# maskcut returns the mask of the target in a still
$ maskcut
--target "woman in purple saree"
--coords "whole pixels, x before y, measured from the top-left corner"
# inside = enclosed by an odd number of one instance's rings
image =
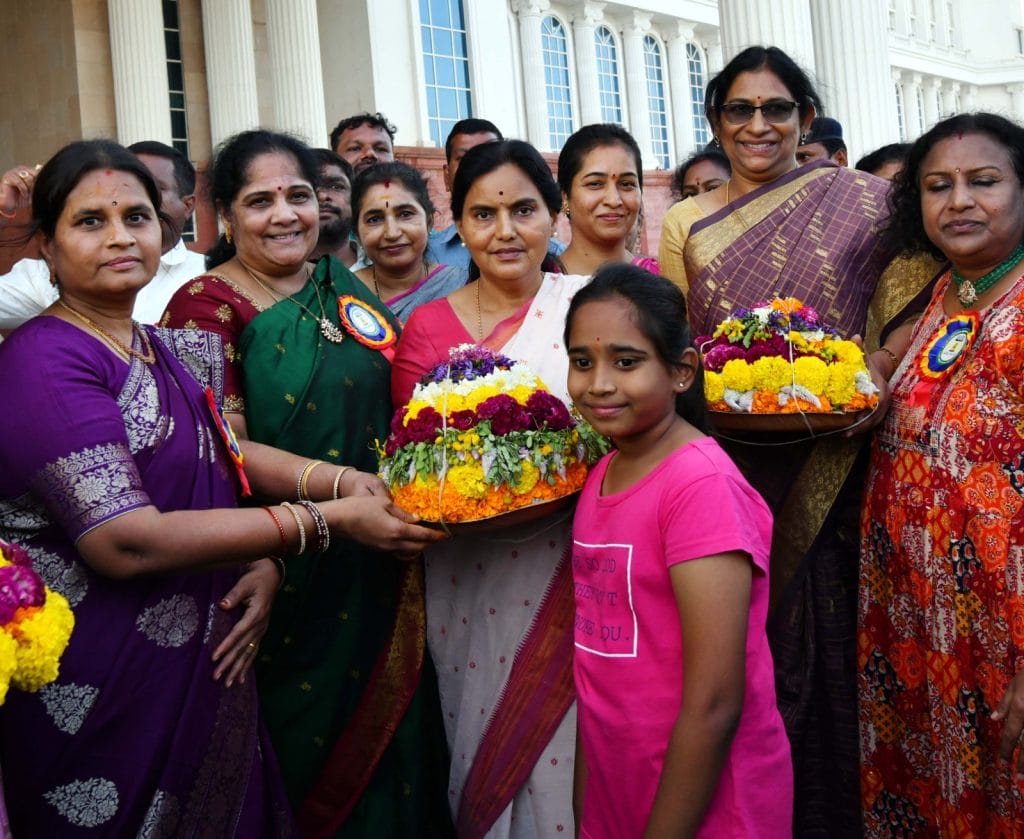
[[[44,233],[44,252],[60,284],[61,300],[0,345],[0,372],[8,408],[0,414],[0,538],[22,544],[46,583],[69,598],[77,622],[57,680],[36,694],[11,693],[0,713],[0,757],[12,830],[16,836],[288,836],[294,833],[290,811],[257,710],[255,683],[245,679],[263,633],[278,574],[268,555],[282,556],[307,541],[323,546],[326,530],[407,551],[435,537],[393,516],[383,498],[351,498],[293,507],[234,510],[237,484],[242,481],[216,418],[223,382],[223,347],[214,335],[141,327],[129,320],[135,292],[153,275],[159,253],[158,193],[146,169],[119,145],[92,140],[63,148],[38,174],[33,211]],[[306,464],[302,458],[253,444],[243,444],[252,487],[268,495],[287,497]],[[329,475],[308,483],[311,497],[331,497]],[[231,608],[243,604],[241,619]]]

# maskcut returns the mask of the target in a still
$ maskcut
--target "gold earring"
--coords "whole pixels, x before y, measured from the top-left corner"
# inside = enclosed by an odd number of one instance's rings
[[[566,217],[567,219],[571,219],[571,215],[569,206],[568,202],[564,200],[562,207],[562,212]]]
[[[227,244],[232,244],[232,232],[230,226],[226,226],[224,234]]]

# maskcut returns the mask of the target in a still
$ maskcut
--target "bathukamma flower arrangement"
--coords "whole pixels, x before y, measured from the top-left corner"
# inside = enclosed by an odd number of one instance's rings
[[[878,400],[878,391],[871,379],[862,349],[852,341],[841,339],[836,330],[824,322],[816,311],[795,298],[776,298],[747,309],[739,309],[716,327],[713,335],[697,338],[697,346],[702,352],[705,369],[705,396],[711,411],[769,414],[776,413],[852,413],[874,408]]]
[[[431,522],[467,522],[490,518],[526,506],[556,500],[581,489],[589,467],[608,451],[608,443],[584,422],[573,417],[565,406],[527,366],[477,345],[467,344],[451,349],[448,360],[435,366],[415,387],[410,402],[394,414],[389,435],[381,450],[379,473],[399,506]]]
[[[57,678],[60,658],[68,644],[74,624],[74,617],[66,598],[46,587],[32,567],[29,556],[21,547],[0,541],[0,704],[4,701],[10,686],[33,693]]]

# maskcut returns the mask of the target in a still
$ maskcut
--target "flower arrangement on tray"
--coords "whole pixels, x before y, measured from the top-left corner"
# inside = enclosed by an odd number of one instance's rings
[[[498,516],[520,508],[565,498],[582,488],[589,466],[608,450],[608,442],[585,423],[573,417],[565,406],[526,365],[471,343],[451,349],[449,359],[435,366],[416,386],[410,402],[393,415],[390,434],[382,448],[379,472],[398,506],[431,522],[471,522]]]
[[[32,567],[30,558],[23,548],[0,541],[0,704],[4,701],[10,686],[33,693],[57,678],[61,657],[69,641],[74,625],[74,617],[66,598],[46,587]]]
[[[717,326],[713,335],[697,338],[705,369],[705,395],[710,411],[753,414],[853,414],[874,408],[878,401],[878,392],[867,368],[863,351],[855,342],[842,339],[834,328],[824,322],[816,311],[795,298],[776,298],[747,309],[739,309]]]

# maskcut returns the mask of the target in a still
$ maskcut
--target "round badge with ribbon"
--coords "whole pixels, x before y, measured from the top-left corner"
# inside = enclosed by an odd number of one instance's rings
[[[921,357],[921,371],[924,376],[934,380],[945,377],[962,362],[976,339],[980,323],[977,313],[967,312],[950,318],[940,329],[937,335],[924,347]]]
[[[226,446],[228,453],[237,473],[241,487],[241,495],[246,498],[252,495],[249,483],[244,470],[244,457],[241,451],[236,437],[228,421],[224,415],[222,407],[217,403],[212,387],[206,387],[205,392],[207,404],[210,409],[214,424]]]
[[[338,300],[340,322],[354,339],[363,345],[379,351],[390,361],[394,355],[394,345],[397,339],[395,330],[383,315],[366,302],[352,295],[342,295]]]

